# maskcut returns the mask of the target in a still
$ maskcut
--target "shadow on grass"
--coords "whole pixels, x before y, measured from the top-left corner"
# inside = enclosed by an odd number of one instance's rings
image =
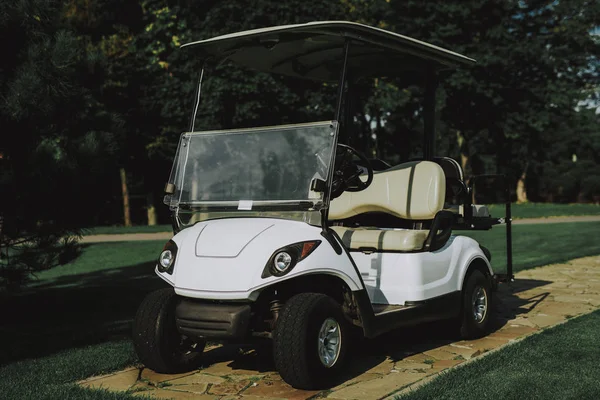
[[[130,337],[131,322],[139,305],[146,294],[153,290],[163,287],[167,284],[154,275],[154,261],[126,267],[58,277],[25,289],[21,293],[7,294],[0,294],[3,320],[0,326],[0,340],[4,344],[0,349],[0,365],[21,359],[45,356],[61,350]]]

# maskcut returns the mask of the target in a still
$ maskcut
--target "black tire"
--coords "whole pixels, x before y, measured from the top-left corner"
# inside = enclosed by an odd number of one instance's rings
[[[292,297],[286,303],[278,319],[273,334],[273,349],[275,365],[283,380],[295,388],[308,390],[319,389],[334,385],[337,377],[344,366],[344,360],[350,337],[349,327],[343,315],[340,305],[329,296],[317,293],[303,293]],[[326,321],[338,323],[339,329],[339,350],[331,365],[327,367],[321,360],[318,352],[319,342],[319,332]]]
[[[464,339],[472,339],[482,337],[488,333],[492,311],[492,286],[489,278],[478,270],[473,270],[467,277],[463,285],[460,321],[460,337]],[[485,311],[480,319],[475,316],[473,301],[474,295],[480,289],[485,297]]]
[[[206,342],[193,342],[178,332],[175,319],[175,308],[177,297],[172,288],[167,288],[154,291],[147,295],[139,307],[133,322],[133,342],[135,350],[141,362],[147,367],[159,373],[176,373],[194,370],[200,365],[200,359]]]

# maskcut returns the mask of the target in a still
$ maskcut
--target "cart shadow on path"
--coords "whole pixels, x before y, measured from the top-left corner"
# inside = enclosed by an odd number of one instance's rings
[[[418,356],[427,363],[427,356],[422,354],[461,341],[449,332],[449,324],[445,322],[433,322],[410,327],[402,328],[388,333],[374,339],[360,339],[353,342],[350,351],[350,366],[337,382],[332,382],[332,386],[337,386],[356,379],[365,374],[387,374],[395,367],[395,363]],[[204,356],[204,368],[199,372],[222,376],[235,375],[270,375],[275,373],[275,367],[272,360],[270,343],[266,342],[260,344],[243,346],[230,344],[208,350]],[[551,292],[543,290],[544,286],[551,284],[551,281],[530,279],[522,279],[509,285],[502,285],[494,296],[494,317],[490,336],[499,331],[516,319],[525,317],[549,296]],[[523,292],[534,290],[536,295],[523,297]]]

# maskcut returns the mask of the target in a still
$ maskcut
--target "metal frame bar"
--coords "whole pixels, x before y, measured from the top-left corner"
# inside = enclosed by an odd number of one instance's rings
[[[326,231],[328,226],[328,218],[332,186],[333,176],[335,165],[335,158],[339,134],[341,123],[340,119],[342,115],[345,85],[347,78],[347,65],[350,46],[350,41],[348,38],[344,44],[344,57],[338,85],[338,95],[334,120],[337,121],[337,127],[334,136],[332,151],[332,155],[330,159],[330,167],[328,173],[327,186],[325,190],[323,200],[324,206],[321,213],[322,217],[321,224],[323,230]]]
[[[195,89],[194,96],[194,105],[193,107],[189,125],[189,132],[193,132],[195,127],[195,122],[200,101],[201,97],[201,88],[203,80],[206,63],[206,61],[202,67],[199,78],[198,79],[198,83]],[[176,211],[171,211],[171,223],[174,235],[181,231],[181,226],[178,214],[179,207]]]
[[[200,101],[201,97],[201,88],[205,69],[205,65],[203,65],[198,79],[198,83],[196,87],[194,95],[195,99],[189,126],[189,132],[193,132],[195,127],[195,122]]]
[[[492,177],[503,177],[504,189],[506,197],[504,223],[506,226],[506,274],[496,274],[497,280],[500,282],[513,282],[514,280],[513,268],[512,235],[512,216],[511,209],[510,186],[506,175],[500,174],[486,174],[482,175],[477,175],[472,177],[469,187],[469,195],[473,197],[473,187],[475,178]],[[477,229],[474,224],[474,219],[471,207],[473,203],[472,198],[464,203],[465,213],[465,227],[471,227],[471,229]],[[490,229],[494,225],[502,223],[502,218],[493,218],[496,222],[489,225],[486,229]]]
[[[513,268],[512,245],[512,219],[511,208],[510,189],[507,181],[506,183],[506,189],[507,201],[505,205],[505,213],[506,235],[507,266],[507,281],[510,282],[514,281]]]

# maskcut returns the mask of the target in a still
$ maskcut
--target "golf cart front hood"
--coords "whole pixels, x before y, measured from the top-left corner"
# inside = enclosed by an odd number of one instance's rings
[[[224,300],[246,299],[254,300],[262,289],[278,281],[309,273],[325,273],[337,276],[344,280],[352,290],[358,290],[360,281],[351,262],[345,253],[337,254],[321,233],[321,228],[297,221],[269,218],[229,218],[201,222],[183,230],[172,238],[178,247],[172,274],[156,272],[159,276],[174,286],[176,293],[183,296],[207,299]],[[310,255],[296,264],[290,272],[283,277],[263,276],[263,272],[274,252],[289,245],[307,241],[319,241],[320,243]]]
[[[274,226],[274,222],[268,219],[262,220],[256,220],[251,224],[240,224],[237,219],[223,219],[204,224],[198,235],[195,247],[197,257],[237,257],[247,245],[264,232]],[[214,240],[217,238],[222,238],[222,240]]]

